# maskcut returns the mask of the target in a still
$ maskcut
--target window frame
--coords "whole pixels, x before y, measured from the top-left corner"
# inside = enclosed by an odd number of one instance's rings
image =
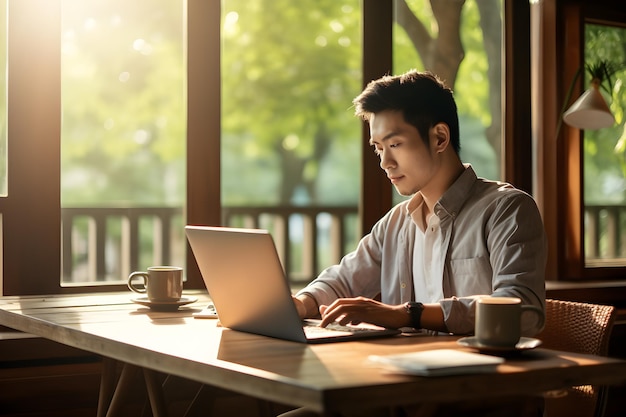
[[[60,252],[60,130],[61,126],[60,79],[60,54],[47,46],[55,42],[60,46],[60,0],[41,2],[34,0],[25,0],[18,2],[8,1],[7,90],[7,102],[8,196],[0,198],[0,212],[2,216],[2,295],[49,293],[58,291],[61,259]]]
[[[533,7],[533,59],[537,62],[534,76],[533,95],[533,132],[540,163],[537,173],[537,194],[548,236],[549,250],[547,273],[547,281],[582,281],[615,280],[622,279],[626,273],[626,266],[586,267],[584,256],[583,133],[563,123],[559,128],[561,113],[569,88],[584,60],[584,26],[586,22],[624,26],[626,19],[626,14],[620,13],[618,2],[611,0],[602,0],[589,5],[582,1],[560,0],[538,2]],[[584,77],[579,77],[574,86],[572,97],[578,97],[584,90]]]

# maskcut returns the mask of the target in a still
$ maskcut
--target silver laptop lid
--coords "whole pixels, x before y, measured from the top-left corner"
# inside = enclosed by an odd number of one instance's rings
[[[306,343],[301,321],[291,297],[291,292],[271,236],[266,230],[200,226],[185,226],[186,234],[209,294],[214,303],[222,325],[237,330]]]

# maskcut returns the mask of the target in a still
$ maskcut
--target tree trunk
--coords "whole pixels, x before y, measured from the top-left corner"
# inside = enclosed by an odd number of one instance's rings
[[[396,15],[397,23],[403,27],[421,58],[425,68],[440,77],[450,88],[454,86],[460,65],[464,57],[464,51],[460,35],[461,13],[465,0],[430,0],[432,11],[439,28],[438,35],[435,39],[430,35],[423,24],[414,14],[407,5],[405,0],[397,0],[396,6],[397,10]]]

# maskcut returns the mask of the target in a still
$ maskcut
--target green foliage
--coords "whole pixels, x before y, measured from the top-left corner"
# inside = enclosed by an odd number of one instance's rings
[[[130,2],[118,0],[64,0],[63,9],[62,81],[63,85],[62,170],[62,200],[64,205],[159,204],[183,205],[185,189],[185,156],[186,120],[183,48],[183,3],[166,0],[152,0],[147,8],[145,2]]]
[[[483,42],[483,33],[480,27],[480,16],[475,1],[466,1],[463,9],[461,33],[465,50],[465,54],[454,89],[458,107],[464,116],[477,119],[485,127],[489,126],[492,116],[489,110],[489,81],[487,76],[488,64]]]
[[[359,0],[230,0],[222,2],[222,200],[224,204],[354,204],[358,202],[361,122],[352,115],[351,101],[361,90],[361,6]],[[63,55],[62,205],[163,204],[184,204],[186,119],[183,17],[182,1],[160,0],[125,2],[118,0],[64,0]],[[487,64],[483,49],[476,2],[467,1],[463,10],[463,41],[466,53],[454,88],[462,118],[464,159],[487,167],[498,165],[478,126],[489,124]],[[421,66],[421,60],[401,29],[394,28],[394,73]],[[413,0],[409,4],[434,37],[438,32],[426,0]]]

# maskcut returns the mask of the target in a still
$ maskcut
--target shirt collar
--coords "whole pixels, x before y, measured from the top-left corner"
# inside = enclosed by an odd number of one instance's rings
[[[469,196],[472,188],[477,179],[477,175],[470,164],[464,164],[465,168],[463,172],[448,189],[437,202],[434,209],[436,215],[440,218],[444,217],[446,214],[452,217],[456,217],[461,208]],[[423,231],[426,229],[426,225],[423,213],[425,206],[424,200],[421,193],[417,192],[410,200],[407,206],[407,214],[410,215],[414,223]]]

